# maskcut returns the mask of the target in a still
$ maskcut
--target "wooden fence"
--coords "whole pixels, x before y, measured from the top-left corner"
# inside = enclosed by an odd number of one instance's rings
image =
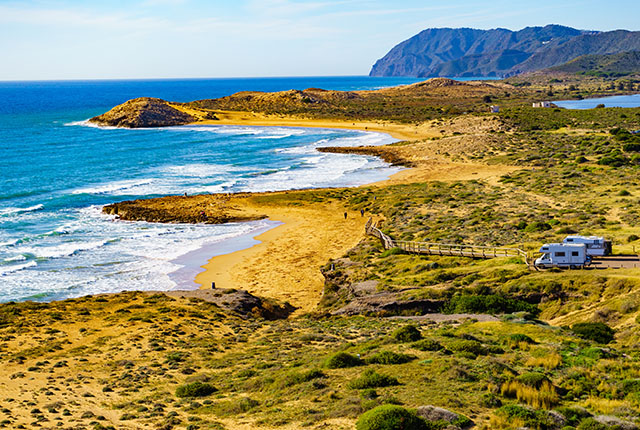
[[[489,259],[492,258],[511,257],[522,258],[525,263],[529,266],[530,261],[526,252],[518,248],[486,246],[455,244],[447,244],[422,242],[400,241],[395,240],[378,229],[370,217],[365,227],[366,234],[376,237],[380,239],[385,249],[398,248],[409,253],[429,255],[452,256]]]

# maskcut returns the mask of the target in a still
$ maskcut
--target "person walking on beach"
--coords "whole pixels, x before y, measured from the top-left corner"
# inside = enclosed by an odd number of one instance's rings
[[[344,212],[344,219],[346,220],[348,215],[347,212]]]
[[[362,218],[364,215],[364,209],[362,209],[360,210],[361,216]]]

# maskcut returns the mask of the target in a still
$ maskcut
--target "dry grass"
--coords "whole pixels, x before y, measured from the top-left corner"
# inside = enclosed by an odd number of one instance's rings
[[[552,384],[546,381],[542,383],[541,387],[538,389],[531,387],[516,381],[510,381],[503,384],[501,388],[501,393],[506,396],[514,398],[535,408],[540,408],[549,409],[555,405],[559,399],[556,391]]]
[[[590,396],[585,403],[585,406],[590,409],[597,413],[602,414],[608,415],[613,414],[617,410],[627,408],[631,408],[631,404],[627,401],[623,400],[601,398]]]
[[[562,364],[562,356],[555,351],[546,349],[539,348],[531,351],[532,357],[526,361],[525,365],[531,367],[542,367],[548,370],[552,370],[558,367]]]

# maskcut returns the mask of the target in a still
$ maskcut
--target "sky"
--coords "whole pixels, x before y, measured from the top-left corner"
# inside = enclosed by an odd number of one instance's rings
[[[504,28],[516,30],[529,26],[559,24],[581,29],[606,31],[615,29],[640,30],[640,3],[636,0],[528,0],[486,0],[482,1],[460,0],[223,0],[124,0],[90,1],[34,0],[12,1],[0,0],[0,80],[112,79],[301,76],[366,75],[375,61],[385,55],[393,46],[427,28],[439,27]]]

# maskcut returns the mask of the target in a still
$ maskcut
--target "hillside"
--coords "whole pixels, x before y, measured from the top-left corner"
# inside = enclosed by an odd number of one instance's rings
[[[632,51],[617,54],[595,55],[587,55],[579,57],[567,63],[549,69],[550,72],[557,72],[609,77],[617,77],[633,75],[640,75],[640,51]]]
[[[466,28],[454,29],[449,28],[425,30],[391,49],[386,55],[375,63],[370,72],[370,76],[415,76],[420,77],[443,76],[475,76],[480,77],[505,76],[538,70],[562,64],[582,55],[616,53],[640,49],[640,32],[632,32],[621,30],[606,32],[589,32],[556,25],[548,25],[544,27],[529,27],[515,32],[506,29],[479,30]]]

